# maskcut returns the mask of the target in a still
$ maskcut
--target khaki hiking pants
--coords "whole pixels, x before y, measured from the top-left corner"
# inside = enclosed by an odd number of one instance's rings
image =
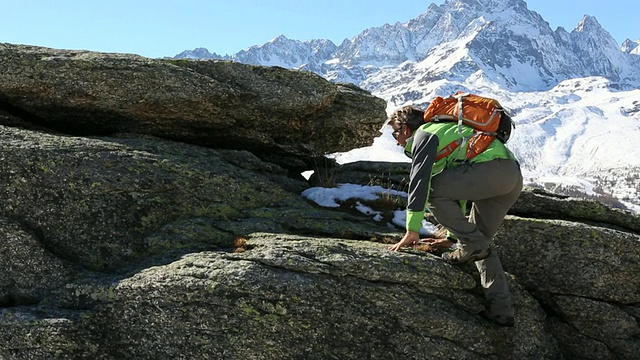
[[[508,211],[518,198],[523,186],[523,180],[519,165],[515,160],[497,159],[486,162],[465,165],[446,170],[432,178],[429,208],[438,222],[454,234],[460,242],[475,249],[491,245],[493,237],[502,223]],[[489,304],[488,312],[492,315],[514,316],[508,283],[497,252],[493,250],[488,258],[474,262],[480,274],[481,284]],[[457,200],[474,201],[468,220],[462,212]]]

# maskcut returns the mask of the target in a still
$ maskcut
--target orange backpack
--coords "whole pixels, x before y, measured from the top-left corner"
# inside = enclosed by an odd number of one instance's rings
[[[475,129],[474,134],[469,138],[462,138],[447,145],[437,154],[436,161],[446,157],[466,141],[469,142],[465,156],[466,161],[471,159],[485,150],[496,137],[503,143],[507,142],[511,133],[511,129],[515,127],[512,120],[497,100],[459,91],[453,95],[446,98],[438,96],[430,103],[424,113],[424,122],[457,122],[459,134],[463,123]]]

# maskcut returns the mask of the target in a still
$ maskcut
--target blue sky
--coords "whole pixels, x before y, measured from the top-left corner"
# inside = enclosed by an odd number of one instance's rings
[[[0,42],[35,45],[64,49],[83,49],[95,51],[133,53],[149,57],[173,56],[184,50],[202,47],[219,54],[232,54],[254,45],[260,45],[280,35],[303,41],[309,39],[329,39],[338,45],[345,39],[351,38],[367,28],[380,26],[386,23],[405,22],[418,16],[425,11],[430,3],[442,4],[444,0],[425,1],[415,0],[153,0],[2,0],[2,20],[0,24]],[[525,0],[529,8],[541,14],[553,29],[562,25],[568,32],[575,28],[584,14],[595,16],[603,27],[620,43],[627,38],[635,40],[640,38],[640,27],[636,23],[640,9],[640,0]]]

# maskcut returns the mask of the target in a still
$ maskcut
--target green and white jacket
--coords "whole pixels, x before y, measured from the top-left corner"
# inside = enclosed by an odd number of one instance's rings
[[[463,124],[459,133],[458,124],[454,122],[431,122],[423,125],[414,131],[413,136],[409,139],[405,148],[405,154],[412,158],[408,195],[408,200],[406,222],[406,230],[418,232],[422,226],[422,222],[428,202],[432,177],[437,175],[443,171],[467,163],[479,163],[499,159],[509,159],[516,160],[515,156],[503,143],[496,139],[492,142],[486,150],[469,160],[465,160],[466,148],[466,142],[446,157],[436,161],[436,156],[441,150],[452,142],[464,137],[470,137],[474,132],[473,128]]]

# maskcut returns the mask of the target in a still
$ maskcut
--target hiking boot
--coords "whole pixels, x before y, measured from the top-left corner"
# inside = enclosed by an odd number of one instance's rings
[[[515,323],[515,319],[514,316],[498,315],[492,315],[486,310],[482,311],[482,316],[490,322],[500,326],[509,327],[514,327]]]
[[[455,265],[463,264],[473,262],[487,258],[491,254],[491,249],[488,247],[484,248],[476,249],[471,245],[458,243],[458,245],[454,251],[442,254],[442,259],[446,262]]]

